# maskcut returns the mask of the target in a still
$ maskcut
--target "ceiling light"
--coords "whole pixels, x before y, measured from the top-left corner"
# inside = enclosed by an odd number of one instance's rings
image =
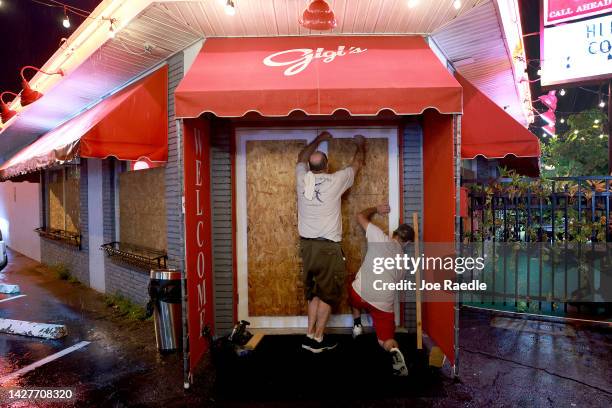
[[[606,105],[604,101],[602,101],[604,100],[600,101],[599,106],[601,108],[605,107],[605,105]]]
[[[599,124],[600,122],[600,120],[599,119],[595,119],[594,122],[594,124]]]
[[[559,93],[561,95],[559,96],[564,96],[566,93],[565,89],[561,89]]]
[[[458,10],[460,9],[462,4],[460,0],[455,0],[453,3],[454,8]]]
[[[234,4],[233,0],[227,0],[225,7],[225,13],[228,15],[232,16],[236,14],[235,4]]]
[[[408,8],[413,8],[417,6],[418,4],[418,0],[408,0],[407,3]]]
[[[565,123],[565,119],[563,118],[561,118],[560,121],[560,123],[563,123],[561,124]]]
[[[67,13],[67,9],[68,8],[64,7],[64,18],[62,22],[63,27],[68,28],[70,28],[70,21]]]
[[[336,27],[337,23],[334,13],[325,0],[313,0],[304,11],[301,20],[299,21],[302,26],[308,29],[322,31],[331,30]]]

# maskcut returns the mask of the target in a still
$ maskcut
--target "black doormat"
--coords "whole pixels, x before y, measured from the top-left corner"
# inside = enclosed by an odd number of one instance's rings
[[[354,339],[349,335],[328,335],[339,344],[336,349],[318,354],[314,354],[301,348],[304,335],[266,335],[255,350],[247,356],[238,357],[233,353],[219,353],[214,359],[217,373],[216,382],[216,396],[218,401],[276,401],[299,400],[373,400],[393,398],[444,397],[441,375],[437,370],[429,368],[426,352],[416,350],[415,335],[398,334],[397,338],[409,368],[409,377],[393,376],[390,355],[379,346],[374,334],[367,334]]]

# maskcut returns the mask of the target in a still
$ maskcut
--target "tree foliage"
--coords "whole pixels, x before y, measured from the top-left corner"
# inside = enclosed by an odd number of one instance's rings
[[[549,138],[543,145],[542,161],[543,165],[542,174],[547,177],[580,176],[595,176],[606,175],[608,171],[608,137],[606,131],[607,115],[600,109],[593,109],[567,116],[567,130],[555,138]]]

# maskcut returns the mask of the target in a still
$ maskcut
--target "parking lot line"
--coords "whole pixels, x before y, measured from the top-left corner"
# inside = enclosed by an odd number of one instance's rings
[[[28,296],[26,295],[16,295],[18,296],[13,296],[8,298],[2,299],[0,299],[0,304],[1,302],[5,302],[11,300],[12,300],[23,297]]]
[[[0,378],[0,385],[2,385],[43,365],[53,361],[72,352],[87,346],[91,342],[85,341],[81,341],[81,342],[44,358],[38,361],[24,367],[12,373],[6,375]]]

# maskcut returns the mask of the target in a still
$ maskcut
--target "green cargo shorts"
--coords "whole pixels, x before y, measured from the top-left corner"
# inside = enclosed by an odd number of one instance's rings
[[[326,240],[319,240],[300,238],[300,249],[303,266],[303,274],[306,299],[310,301],[315,297],[319,298],[323,301],[331,306],[335,306],[340,302],[345,286],[346,268],[344,255],[340,243]]]

